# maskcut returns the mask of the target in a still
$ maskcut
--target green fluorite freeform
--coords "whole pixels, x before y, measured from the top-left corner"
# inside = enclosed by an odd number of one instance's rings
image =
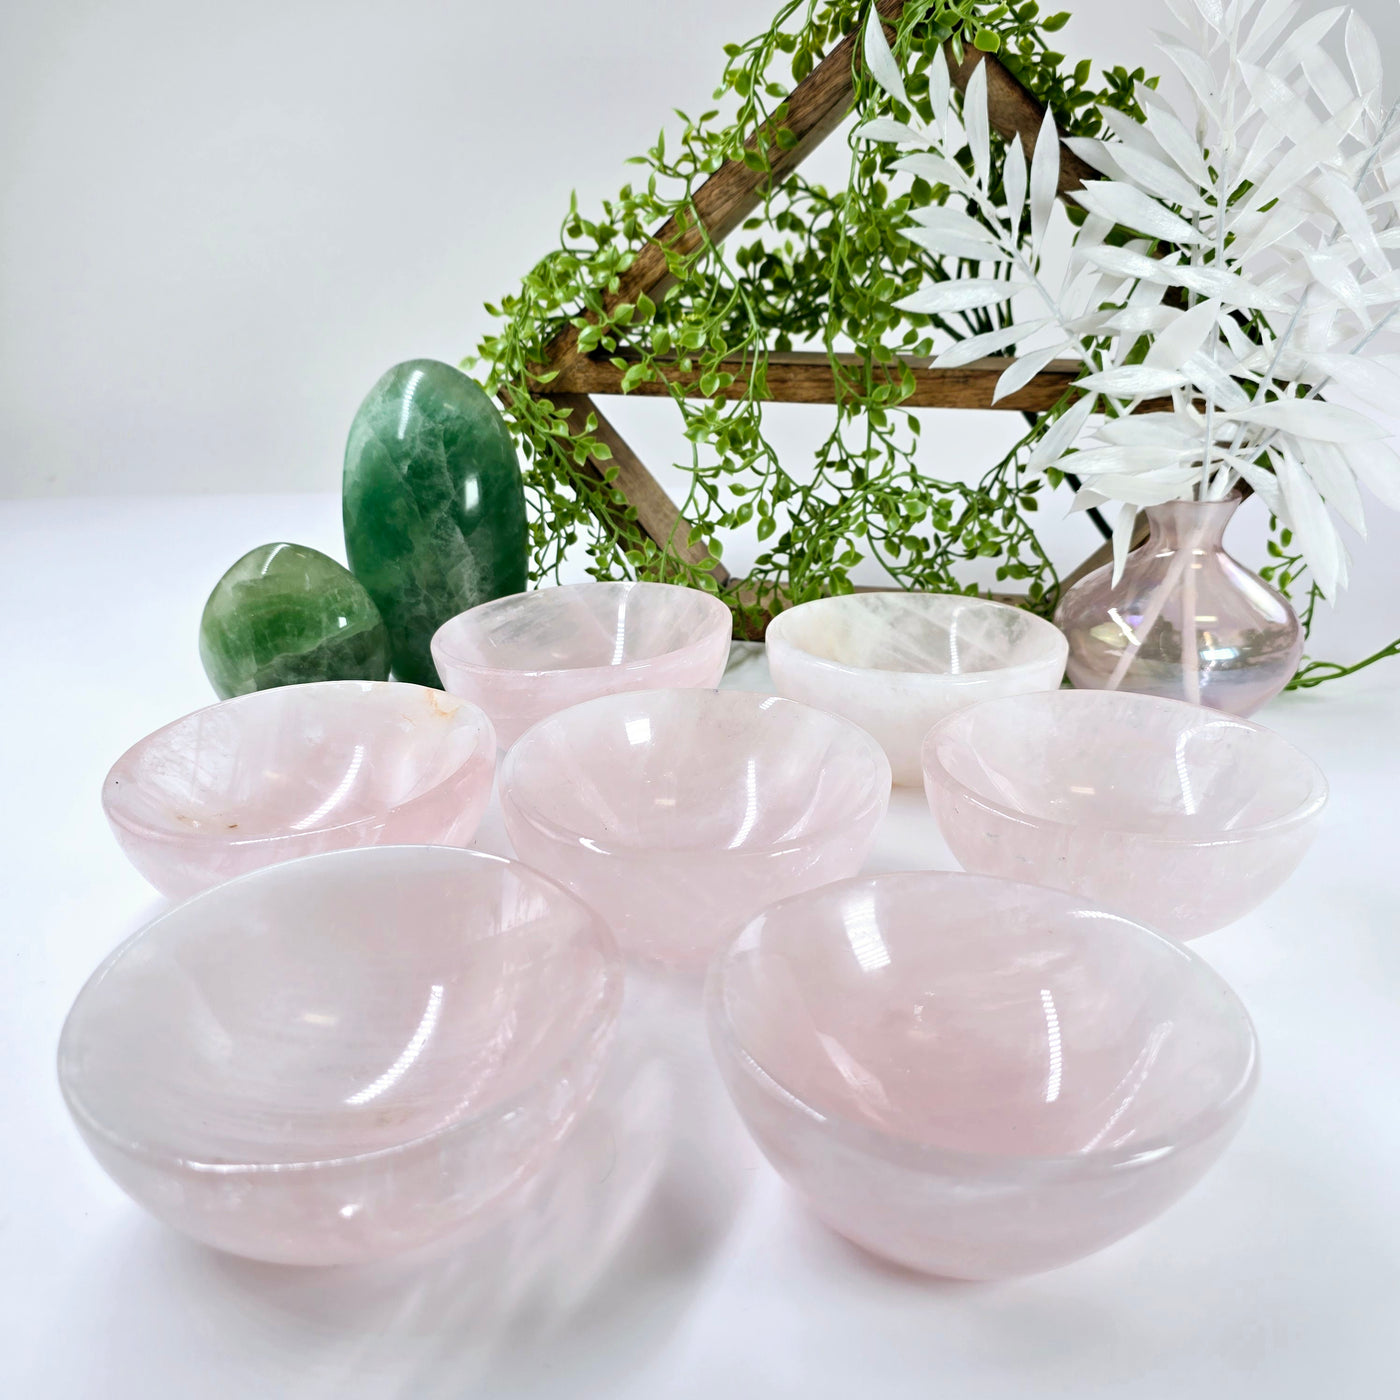
[[[352,424],[345,458],[343,503],[346,546],[351,569],[377,603],[388,627],[394,675],[401,680],[433,686],[440,684],[430,651],[430,640],[441,623],[476,604],[524,590],[527,582],[527,528],[520,468],[511,435],[495,405],[475,382],[448,364],[416,359],[391,368],[367,395]]]
[[[221,699],[285,685],[336,679],[386,680],[389,672],[389,640],[382,618],[367,591],[341,564],[316,550],[295,544],[273,543],[249,551],[224,574],[212,592],[202,615],[199,643],[203,668]]]

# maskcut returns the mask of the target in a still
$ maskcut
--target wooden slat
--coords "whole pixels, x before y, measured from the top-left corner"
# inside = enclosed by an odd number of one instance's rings
[[[590,412],[596,416],[597,424],[593,434],[613,451],[610,464],[618,468],[615,484],[636,511],[638,524],[653,541],[688,563],[696,564],[708,556],[705,543],[688,544],[690,527],[676,505],[598,407],[584,394],[555,392],[549,396],[554,405],[567,410],[571,435],[580,433]],[[728,584],[731,576],[717,561],[711,574],[722,588]],[[602,469],[598,463],[590,459],[588,469],[601,479]]]
[[[913,372],[916,386],[912,396],[900,402],[906,407],[1016,410],[1042,413],[1054,407],[1084,367],[1072,360],[1054,361],[1024,389],[993,403],[994,387],[1011,360],[992,356],[958,368],[934,369],[926,359],[902,360]],[[837,401],[838,384],[828,356],[819,352],[772,353],[767,359],[765,401],[831,405]],[[610,362],[579,358],[563,368],[547,390],[550,398],[557,398],[560,391],[604,396],[620,394],[624,370]],[[698,374],[677,369],[666,371],[668,383],[651,381],[631,388],[629,397],[664,397],[670,393],[667,383],[681,387],[687,397],[712,397],[701,393]],[[736,380],[714,396],[732,400],[748,397],[752,366],[738,359],[724,363]],[[846,353],[835,358],[854,375],[863,374],[863,358]],[[1170,404],[1163,400],[1142,404],[1142,411],[1154,411]]]
[[[701,247],[706,233],[712,241],[721,241],[761,205],[766,187],[790,174],[836,129],[850,108],[854,90],[852,70],[860,44],[860,34],[849,35],[839,42],[789,96],[784,126],[793,133],[797,143],[785,151],[777,147],[774,128],[764,128],[772,172],[755,171],[738,159],[729,160],[695,189],[690,208],[693,215],[684,229],[675,217],[661,226],[620,277],[618,288],[603,299],[606,307],[634,301],[642,291],[655,298],[670,285],[665,249],[684,255]],[[576,355],[578,329],[571,326],[558,336],[548,351],[547,367],[554,368]],[[894,18],[903,8],[904,0],[876,0],[880,13]],[[748,143],[750,149],[756,148],[756,138]]]

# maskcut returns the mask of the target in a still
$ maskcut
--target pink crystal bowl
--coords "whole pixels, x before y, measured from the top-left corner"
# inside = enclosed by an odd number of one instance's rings
[[[569,709],[535,726],[509,752],[502,767],[501,796],[507,830],[520,858],[553,876],[602,913],[627,951],[673,967],[700,967],[756,912],[774,899],[848,876],[860,869],[889,801],[889,764],[875,740],[847,721],[780,698],[740,692],[674,690],[609,696]]]
[[[758,916],[712,969],[706,1001],[711,1038],[727,1086],[750,1131],[773,1165],[825,1223],[870,1251],[918,1271],[965,1279],[999,1279],[1052,1269],[1101,1249],[1151,1221],[1197,1182],[1234,1135],[1255,1085],[1257,1049],[1250,1018],[1228,986],[1196,955],[1158,934],[1057,891],[967,875],[925,872],[858,878],[785,900]]]
[[[1296,868],[1314,837],[1327,796],[1326,780],[1313,762],[1278,735],[1252,722],[1168,699],[1128,693],[1067,690],[990,701],[945,719],[925,740],[923,762],[928,801],[952,853],[967,870],[1068,890],[1177,938],[1194,938],[1244,917],[1278,888]]]
[[[846,716],[875,736],[887,750],[896,784],[916,785],[922,781],[919,746],[932,725],[949,713],[988,697],[1058,688],[1064,675],[1068,649],[1066,638],[1049,622],[1024,610],[970,596],[877,591],[815,600],[781,613],[767,628],[767,654],[775,688],[784,696]]]
[[[503,749],[543,718],[585,700],[616,693],[663,688],[713,688],[721,682],[727,662],[733,625],[730,611],[717,597],[692,589],[656,583],[595,582],[536,590],[483,604],[447,621],[433,637],[432,652],[445,689],[481,706],[493,721]]]
[[[221,1250],[277,1263],[327,1265],[369,1260],[414,1247],[493,1214],[531,1180],[573,1123],[594,1088],[619,1009],[622,973],[614,942],[597,917],[554,883],[521,865],[479,853],[443,847],[383,847],[330,853],[262,870],[203,894],[165,914],[115,952],[84,987],[67,1019],[58,1051],[61,1087],[80,1132],[103,1168],[131,1197],[169,1225]]]
[[[283,687],[237,697],[179,719],[135,745],[113,767],[104,785],[103,806],[116,837],[134,866],[165,895],[178,899],[263,866],[328,850],[375,844],[422,843],[464,846],[472,840],[491,795],[496,744],[490,723],[478,708],[443,693],[410,684],[339,681]]]

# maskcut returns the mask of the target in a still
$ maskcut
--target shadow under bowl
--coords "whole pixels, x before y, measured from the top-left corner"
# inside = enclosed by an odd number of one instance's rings
[[[1148,929],[1059,892],[976,876],[927,872],[858,878],[784,901],[758,916],[713,967],[707,992],[707,1019],[722,1074],[747,1127],[774,1166],[829,1226],[877,1255],[922,1272],[964,1279],[1000,1279],[1052,1269],[1099,1250],[1151,1221],[1193,1185],[1222,1152],[1241,1121],[1257,1077],[1257,1044],[1249,1016],[1225,982],[1196,955]]]
[[[492,793],[496,738],[481,710],[436,690],[390,682],[338,681],[290,686],[256,692],[211,706],[167,725],[129,749],[108,773],[103,792],[103,807],[117,840],[132,863],[161,893],[176,900],[270,864],[331,850],[378,844],[436,844],[465,847],[473,838]]]
[[[767,655],[776,690],[786,697],[846,716],[875,736],[887,751],[896,784],[915,785],[921,782],[920,747],[930,727],[948,714],[989,697],[1058,688],[1064,675],[1069,643],[1054,625],[1022,609],[975,597],[879,591],[814,600],[781,613],[767,628]]]
[[[58,1053],[63,1096],[88,1146],[114,1181],[159,1219],[216,1249],[279,1264],[328,1265],[371,1260],[421,1245],[493,1212],[534,1177],[593,1092],[622,999],[620,958],[601,920],[558,886],[519,864],[458,848],[400,846],[336,852],[269,868],[204,893],[158,919],[116,951],[85,985],[67,1018]]]
[[[432,653],[445,689],[477,704],[490,716],[504,749],[546,716],[591,698],[623,692],[664,688],[714,688],[720,683],[728,660],[733,624],[729,609],[714,595],[679,586],[645,582],[595,582],[536,590],[492,601],[464,612],[443,625],[432,639]]]
[[[556,878],[604,915],[626,951],[674,967],[701,967],[755,912],[775,899],[852,875],[861,867],[890,798],[889,764],[876,741],[849,721],[776,697],[732,691],[670,690],[610,696],[580,705],[536,725],[508,753],[502,770],[501,797],[507,831],[519,858]]]
[[[1068,890],[1183,940],[1226,926],[1253,910],[1293,873],[1315,835],[1327,797],[1327,783],[1315,763],[1275,733],[1247,720],[1163,698],[1120,692],[1067,690],[991,701],[950,717],[929,733],[922,752],[927,797],[945,840],[965,870]]]

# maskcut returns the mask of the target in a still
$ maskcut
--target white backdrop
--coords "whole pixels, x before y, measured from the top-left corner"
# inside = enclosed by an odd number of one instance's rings
[[[707,103],[723,42],[761,28],[775,0],[534,0],[530,6],[457,0],[0,0],[0,497],[0,540],[0,651],[14,679],[0,693],[0,860],[6,899],[0,985],[0,1396],[5,1400],[415,1400],[805,1396],[1006,1400],[1377,1400],[1394,1391],[1400,1216],[1396,1209],[1397,889],[1392,858],[1400,661],[1324,690],[1282,697],[1263,717],[1323,763],[1334,799],[1319,845],[1286,893],[1202,949],[1252,1006],[1265,1046],[1265,1077],[1246,1132],[1199,1193],[1155,1227],[1074,1269],[994,1290],[909,1280],[862,1259],[814,1223],[758,1158],[715,1085],[692,1016],[663,1014],[635,1023],[643,1052],[615,1058],[622,1087],[565,1154],[546,1205],[560,1203],[553,1232],[504,1223],[486,1249],[334,1277],[261,1269],[190,1246],[128,1204],[83,1151],[58,1098],[52,1055],[63,1013],[93,965],[161,907],[109,838],[96,798],[102,772],[129,741],[211,698],[193,643],[205,592],[237,553],[279,535],[336,551],[340,452],[355,404],[384,367],[411,354],[457,360],[487,325],[481,310],[548,247],[572,186],[594,201],[626,179],[623,157],[648,145],[669,107]],[[1345,607],[1325,619],[1317,650],[1352,657],[1400,633],[1400,520],[1379,513]],[[1081,0],[1062,47],[1109,61],[1146,62],[1156,0]],[[872,869],[948,864],[918,793],[902,792]],[[987,462],[995,415],[948,415],[925,439],[939,471]],[[668,460],[665,406],[634,404],[617,417],[649,461]],[[1382,33],[1400,78],[1400,4],[1361,0]],[[811,437],[803,415],[783,413],[778,431],[795,455]]]
[[[551,244],[572,188],[589,207],[629,177],[624,158],[649,146],[674,106],[697,112],[709,103],[726,43],[764,28],[776,0],[714,0],[684,9],[666,0],[537,0],[528,7],[470,0],[94,0],[10,0],[0,7],[0,497],[336,490],[347,425],[364,392],[390,363],[417,355],[457,362],[490,324],[481,304],[502,295]],[[1352,597],[1318,638],[1319,649],[1354,658],[1400,631],[1400,609],[1390,602],[1400,524],[1377,513],[1371,547],[1360,556]],[[1164,14],[1152,0],[1064,0],[1075,16],[1059,37],[1066,53],[1154,69],[1150,29]],[[1009,431],[1003,415],[947,414],[926,440],[930,469],[945,477],[981,471]],[[649,462],[665,464],[678,446],[667,406],[627,403],[614,416]],[[817,421],[805,410],[773,414],[775,438],[797,459],[811,448]],[[1400,81],[1400,9],[1395,0],[1360,0],[1394,60],[1392,77]],[[1081,519],[1055,532],[1055,554],[1072,564],[1096,541]],[[1257,559],[1258,518],[1236,531],[1241,555]],[[210,560],[210,586],[230,560]]]

